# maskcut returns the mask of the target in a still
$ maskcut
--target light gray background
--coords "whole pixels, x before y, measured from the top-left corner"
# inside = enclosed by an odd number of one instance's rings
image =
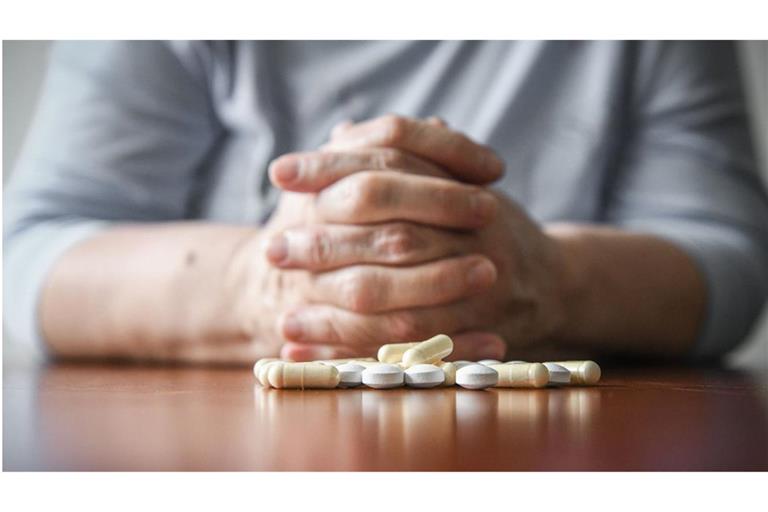
[[[36,104],[45,70],[50,45],[50,41],[3,42],[3,184],[8,179],[24,139]],[[757,143],[764,182],[768,184],[768,41],[739,41],[740,57],[743,65],[744,77],[751,108],[755,139]],[[758,366],[768,368],[768,307],[766,307],[760,321],[747,342],[729,358],[738,365]]]

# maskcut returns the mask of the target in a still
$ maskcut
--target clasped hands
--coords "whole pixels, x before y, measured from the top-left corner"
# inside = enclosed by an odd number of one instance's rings
[[[357,124],[344,123],[334,128],[329,142],[317,151],[287,154],[273,161],[269,171],[272,182],[283,191],[277,208],[261,236],[260,251],[269,264],[260,266],[259,290],[251,289],[251,301],[261,301],[261,311],[269,310],[267,329],[282,358],[308,360],[373,355],[381,344],[422,339],[438,333],[450,334],[455,342],[454,359],[504,358],[508,346],[522,347],[554,336],[565,315],[559,285],[564,263],[557,244],[508,197],[485,186],[500,178],[505,166],[492,150],[474,142],[436,118],[421,120],[389,115]]]

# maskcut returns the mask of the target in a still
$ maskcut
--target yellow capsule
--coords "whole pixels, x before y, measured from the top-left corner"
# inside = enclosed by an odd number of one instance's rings
[[[270,365],[268,373],[268,381],[271,386],[278,389],[321,389],[334,388],[338,386],[340,379],[338,371],[334,366],[315,363],[292,363],[274,364]]]
[[[499,376],[496,387],[515,388],[538,388],[546,386],[549,380],[549,373],[546,367],[540,363],[520,363],[516,364],[507,364],[491,365],[490,367],[498,372]]]
[[[402,363],[407,369],[416,364],[431,364],[443,359],[452,353],[453,349],[453,342],[451,338],[444,334],[440,334],[421,342],[406,351],[402,357]]]
[[[552,361],[555,363],[568,369],[571,374],[570,384],[591,385],[597,383],[601,377],[601,369],[598,364],[590,360],[584,361]]]
[[[457,368],[456,364],[452,362],[445,362],[442,361],[435,363],[435,364],[442,369],[445,375],[445,380],[442,386],[446,387],[455,385],[456,374]]]
[[[380,347],[377,354],[378,361],[385,363],[397,363],[401,361],[404,353],[411,348],[417,346],[420,342],[412,342],[408,343],[386,344]]]

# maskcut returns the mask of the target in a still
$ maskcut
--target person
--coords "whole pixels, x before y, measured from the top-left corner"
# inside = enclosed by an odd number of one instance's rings
[[[552,357],[600,354],[705,359],[723,355],[746,336],[768,294],[768,203],[756,171],[734,47],[729,42],[465,42],[461,41],[279,42],[141,42],[57,43],[33,127],[7,191],[5,239],[5,323],[11,336],[34,343],[53,356],[245,364],[267,355],[306,360],[372,355],[381,344],[422,339],[441,332],[454,337],[456,359]]]

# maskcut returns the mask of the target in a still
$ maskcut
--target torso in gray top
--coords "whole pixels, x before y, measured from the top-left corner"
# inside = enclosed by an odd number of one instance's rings
[[[34,312],[45,271],[67,247],[114,222],[201,219],[250,224],[263,223],[276,203],[278,192],[269,183],[266,170],[270,160],[285,152],[314,149],[327,140],[331,126],[344,119],[359,121],[391,112],[416,117],[440,116],[456,129],[492,147],[506,162],[506,174],[495,186],[523,205],[538,222],[561,220],[606,223],[663,236],[688,251],[704,271],[709,288],[709,314],[695,351],[700,356],[722,353],[743,338],[768,294],[768,207],[754,165],[733,48],[727,43],[529,42],[308,42],[68,43],[56,47],[42,102],[6,201],[6,326],[16,338],[40,340]]]

